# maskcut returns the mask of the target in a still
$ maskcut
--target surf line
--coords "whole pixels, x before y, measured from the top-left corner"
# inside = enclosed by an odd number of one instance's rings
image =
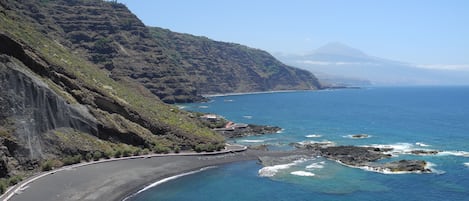
[[[175,179],[186,176],[194,174],[210,169],[216,168],[218,166],[210,166],[202,168],[201,169],[188,172],[187,172],[173,176],[162,179],[148,185],[143,188],[135,193],[134,193],[129,196],[125,197],[122,201],[126,201],[131,198],[138,194],[143,192],[154,187],[162,184]]]

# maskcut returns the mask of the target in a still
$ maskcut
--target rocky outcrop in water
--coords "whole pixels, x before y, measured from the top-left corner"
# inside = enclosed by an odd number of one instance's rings
[[[308,150],[309,156],[302,159],[314,156],[320,156],[340,163],[349,166],[384,173],[431,173],[432,171],[427,166],[427,162],[420,160],[402,160],[383,163],[380,163],[379,160],[391,158],[393,155],[386,153],[394,150],[390,148],[362,147],[354,146],[335,146],[313,143],[309,143],[311,144],[295,145],[302,150]],[[269,166],[276,161],[280,161],[283,163],[275,163],[278,164],[293,162],[291,159],[298,160],[298,157],[287,157],[289,158],[278,159],[274,160],[270,158],[262,160],[261,161],[265,166]],[[264,161],[269,161],[265,163]]]

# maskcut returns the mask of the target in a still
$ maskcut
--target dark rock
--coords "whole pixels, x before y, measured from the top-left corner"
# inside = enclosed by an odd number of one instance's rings
[[[228,138],[237,138],[241,137],[252,136],[276,133],[281,130],[281,128],[276,126],[269,126],[259,125],[249,124],[245,126],[247,127],[241,127],[216,129],[217,132],[224,136]]]
[[[311,153],[315,155],[324,157],[331,160],[336,161],[349,166],[363,168],[367,168],[375,171],[382,172],[387,172],[385,171],[394,172],[417,173],[429,173],[432,171],[426,167],[427,163],[421,160],[403,160],[385,163],[379,163],[378,160],[389,158],[393,157],[385,152],[392,151],[392,148],[387,148],[385,149],[373,147],[342,146],[321,146],[313,144],[308,146],[306,145],[299,148],[307,150]]]
[[[419,160],[399,160],[381,165],[381,167],[390,171],[391,172],[401,172],[420,173],[429,173],[433,172],[430,169],[426,168],[427,163],[425,161]]]
[[[411,154],[420,155],[435,155],[439,153],[439,151],[433,150],[414,150],[410,151]]]
[[[373,147],[368,147],[346,146],[338,146],[334,147],[330,147],[322,148],[320,150],[323,156],[329,159],[339,161],[345,164],[353,166],[361,166],[366,165],[370,162],[374,162],[378,160],[391,157],[391,155],[378,151]]]
[[[354,139],[360,139],[367,138],[370,136],[366,134],[355,134],[350,136]]]

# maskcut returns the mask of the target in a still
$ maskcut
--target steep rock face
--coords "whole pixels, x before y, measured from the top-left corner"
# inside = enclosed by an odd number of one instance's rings
[[[42,150],[46,148],[42,146],[41,134],[54,129],[65,127],[96,135],[98,132],[96,119],[91,115],[85,106],[77,104],[69,104],[52,90],[41,80],[32,73],[27,71],[25,66],[16,59],[4,55],[0,55],[0,90],[3,94],[0,98],[0,112],[14,124],[16,129],[14,135],[17,139],[17,143],[27,145],[25,148],[29,153],[19,153],[17,154],[29,156],[29,159],[39,159],[44,158]]]
[[[153,36],[164,49],[164,52],[170,56],[172,62],[177,63],[185,69],[188,73],[192,75],[191,80],[195,85],[200,93],[205,94],[243,92],[265,91],[276,90],[308,90],[322,88],[314,75],[307,71],[288,66],[278,61],[267,52],[237,44],[214,41],[207,38],[173,32],[160,28],[152,27],[150,30]]]
[[[32,1],[23,2],[0,0],[0,92],[0,155],[0,182],[4,182],[2,178],[37,170],[46,163],[46,170],[53,165],[68,164],[85,159],[137,154],[143,151],[160,153],[175,150],[189,150],[194,149],[210,151],[222,148],[224,144],[224,138],[202,125],[188,113],[163,103],[146,88],[126,76],[110,78],[108,71],[100,69],[67,46],[67,41],[57,35],[60,31],[46,31],[54,29],[53,25],[46,27],[37,24],[36,20],[32,20],[29,15],[39,15],[39,20],[48,20],[40,17],[40,12],[32,12],[37,5]],[[47,163],[51,160],[60,160],[53,163]],[[28,6],[27,10],[18,9]]]
[[[202,100],[201,94],[285,90],[318,89],[320,86],[314,75],[306,71],[287,66],[278,61],[265,51],[249,48],[241,45],[213,41],[206,38],[180,34],[157,28],[148,28],[122,4],[95,0],[91,1],[78,0],[74,1],[57,0],[37,2],[28,0],[21,3],[11,4],[10,9],[20,10],[27,19],[37,25],[40,30],[55,38],[55,40],[68,47],[104,69],[108,70],[111,77],[118,81],[122,76],[129,77],[136,80],[167,103],[184,102],[190,102]]]
[[[62,44],[68,47],[104,69],[109,70],[109,75],[117,80],[123,76],[135,79],[164,101],[169,103],[180,102],[192,102],[202,99],[190,82],[186,73],[182,68],[169,61],[150,34],[148,28],[122,4],[95,0],[91,1],[76,1],[55,0],[39,2],[35,1],[25,1],[21,3],[9,3],[11,9],[19,10],[42,31],[52,36]]]
[[[19,172],[37,168],[40,160],[61,155],[61,150],[56,147],[57,143],[47,143],[47,132],[60,128],[70,128],[78,131],[96,135],[98,132],[96,120],[83,105],[66,103],[68,102],[58,95],[45,83],[38,77],[31,72],[18,60],[12,57],[0,54],[0,91],[2,91],[0,98],[0,129],[3,133],[0,137],[0,177],[4,177],[14,175]]]

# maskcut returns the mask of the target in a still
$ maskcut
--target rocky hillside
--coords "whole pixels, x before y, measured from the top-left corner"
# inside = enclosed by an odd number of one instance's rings
[[[224,138],[205,127],[189,113],[182,111],[175,107],[165,104],[147,88],[127,76],[117,76],[111,71],[112,62],[96,62],[93,58],[96,54],[84,53],[85,49],[60,36],[69,35],[60,26],[53,23],[67,18],[64,16],[47,17],[45,10],[52,12],[52,7],[57,7],[55,13],[65,12],[60,5],[67,8],[75,4],[78,8],[86,7],[88,2],[118,9],[125,9],[121,5],[96,1],[69,1],[65,2],[0,0],[0,187],[2,191],[5,183],[12,184],[18,181],[15,176],[41,170],[46,170],[54,167],[78,162],[82,160],[97,160],[101,158],[118,157],[151,152],[165,152],[185,150],[200,150],[212,151],[223,147]],[[161,58],[164,62],[165,56],[152,55],[148,60]],[[177,81],[178,75],[168,77],[176,83],[185,83]],[[128,50],[129,55],[138,54]],[[168,69],[167,73],[174,73]]]
[[[16,10],[40,31],[71,50],[74,54],[79,55],[104,70],[111,78],[118,80],[124,77],[129,77],[140,83],[166,103],[183,102],[191,102],[201,100],[202,97],[198,96],[196,89],[190,81],[184,69],[171,62],[156,42],[145,25],[122,4],[98,0],[57,0],[41,1],[28,0],[13,4],[9,4],[12,10]]]
[[[258,49],[251,48],[238,44],[214,41],[207,38],[173,32],[169,30],[160,28],[152,27],[149,31],[162,49],[164,53],[170,57],[171,61],[184,69],[189,75],[196,75],[189,77],[190,80],[201,94],[215,94],[220,93],[243,92],[265,91],[274,90],[308,90],[321,88],[315,76],[307,71],[285,65],[266,52]]]
[[[223,147],[225,139],[203,125],[194,115],[164,103],[187,102],[202,100],[201,94],[293,89],[315,89],[319,87],[316,79],[311,73],[286,66],[273,58],[266,52],[235,44],[218,42],[185,34],[180,34],[157,28],[148,28],[123,5],[112,1],[90,0],[0,0],[0,192],[4,183],[11,184],[17,182],[16,176],[86,160],[97,160],[101,158],[118,157],[151,152],[165,152],[185,150],[213,151]]]
[[[180,34],[157,28],[148,28],[122,4],[96,0],[77,0],[69,1],[62,0],[36,1],[26,0],[12,8],[21,12],[26,18],[37,26],[41,32],[46,33],[60,43],[101,68],[106,70],[110,77],[117,80],[123,77],[130,77],[140,83],[164,101],[168,103],[197,101],[202,99],[201,94],[264,91],[272,90],[315,89],[319,87],[317,80],[311,73],[284,65],[266,52],[237,44],[218,42],[202,37],[197,37],[186,34]]]

